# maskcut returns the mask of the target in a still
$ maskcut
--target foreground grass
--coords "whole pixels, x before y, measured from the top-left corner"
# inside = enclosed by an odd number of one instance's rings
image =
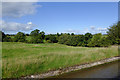
[[[94,61],[106,58],[111,58],[109,57],[117,56],[118,54],[118,48],[117,46],[113,46],[106,48],[95,48],[79,47],[75,47],[58,44],[32,44],[9,42],[3,42],[2,49],[2,74],[3,78],[14,78],[28,75],[37,74],[48,71],[49,70],[54,70],[60,68],[76,65],[84,63],[88,63]]]

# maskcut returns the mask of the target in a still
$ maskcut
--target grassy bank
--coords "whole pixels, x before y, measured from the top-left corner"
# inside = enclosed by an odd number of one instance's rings
[[[9,42],[3,42],[2,49],[2,74],[3,78],[15,77],[19,77],[33,74],[37,74],[48,71],[49,70],[54,70],[60,68],[71,66],[79,64],[86,63],[102,59],[107,58],[108,58],[119,55],[118,54],[118,48],[117,46],[113,46],[106,48],[100,47],[102,48],[95,48],[79,47],[75,47],[58,44],[49,44],[51,43],[43,44],[32,44]]]

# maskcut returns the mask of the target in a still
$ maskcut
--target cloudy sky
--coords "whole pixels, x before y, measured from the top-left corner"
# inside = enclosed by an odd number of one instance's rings
[[[46,31],[44,32],[48,34],[51,33],[58,33],[56,32],[63,33],[68,33],[84,34],[88,32],[93,33],[93,34],[96,33],[102,32],[104,35],[108,27],[112,25],[118,21],[118,2],[3,2],[2,5],[2,20],[0,20],[0,26],[5,33],[13,34],[19,32],[17,31],[21,31],[25,33],[30,33],[32,30],[37,29],[38,29],[42,31]]]

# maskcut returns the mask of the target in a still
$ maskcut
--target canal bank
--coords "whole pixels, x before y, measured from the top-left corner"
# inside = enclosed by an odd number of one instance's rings
[[[95,62],[89,63],[78,65],[73,66],[61,69],[60,69],[53,71],[49,71],[49,72],[37,75],[33,75],[25,77],[23,78],[45,78],[49,77],[56,76],[66,73],[68,73],[74,71],[78,71],[78,70],[90,68],[96,66],[101,65],[107,63],[109,63],[115,61],[120,60],[120,57],[111,57],[113,58],[109,58],[101,60]]]
[[[93,67],[87,68],[84,69],[71,72],[56,76],[52,77],[55,78],[118,78],[120,74],[118,71],[119,71],[118,68],[119,67],[118,64],[120,64],[120,62],[118,61],[114,61],[109,63],[108,63]]]

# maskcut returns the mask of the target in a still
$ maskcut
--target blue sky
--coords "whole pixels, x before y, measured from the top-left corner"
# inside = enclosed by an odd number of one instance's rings
[[[39,29],[42,31],[44,31],[48,34],[53,33],[53,34],[58,32],[61,33],[73,33],[71,32],[78,34],[84,34],[87,32],[94,33],[92,34],[97,33],[101,32],[101,33],[105,34],[107,28],[112,25],[118,21],[118,3],[116,2],[41,2],[28,4],[30,3],[29,1],[26,7],[26,3],[21,3],[24,5],[20,7],[21,6],[16,5],[16,8],[15,5],[16,4],[5,3],[8,9],[3,10],[3,19],[4,23],[3,30],[5,33],[16,33],[19,31],[26,32],[24,33],[29,33],[33,30],[35,29]],[[3,6],[3,8],[6,8],[4,5]],[[21,5],[20,2],[19,5]],[[12,6],[13,4],[14,6]],[[12,27],[13,26],[15,27]]]

